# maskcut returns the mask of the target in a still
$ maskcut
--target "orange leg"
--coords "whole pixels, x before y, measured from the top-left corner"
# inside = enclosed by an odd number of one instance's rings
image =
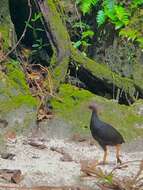
[[[107,152],[108,149],[106,145],[104,152],[103,160],[103,164],[107,163],[106,162],[107,155],[108,151]]]
[[[118,144],[116,146],[116,155],[117,163],[121,163],[120,164],[122,163],[120,159],[120,152],[121,146],[122,145]]]

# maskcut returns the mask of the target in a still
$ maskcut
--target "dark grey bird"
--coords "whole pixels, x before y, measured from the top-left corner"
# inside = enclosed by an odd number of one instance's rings
[[[90,127],[91,133],[93,137],[99,144],[103,149],[104,151],[103,164],[107,163],[106,162],[108,145],[109,146],[115,146],[116,148],[116,155],[117,163],[121,163],[120,154],[119,154],[120,152],[121,144],[125,142],[123,136],[114,128],[109,124],[102,121],[100,119],[98,116],[98,112],[97,108],[98,108],[97,104],[93,103],[89,105],[89,109],[93,110],[92,111],[92,114],[90,123]]]

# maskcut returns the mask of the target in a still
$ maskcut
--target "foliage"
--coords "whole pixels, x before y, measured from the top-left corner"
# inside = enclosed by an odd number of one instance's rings
[[[90,165],[90,163],[84,164],[84,165],[83,169],[81,169],[84,174],[84,177],[91,177],[96,179],[96,181],[95,183],[99,190],[143,190],[142,185],[142,180],[143,164],[143,160],[134,160],[132,161],[124,162],[121,164],[116,166],[110,171],[105,170],[97,165],[97,163],[92,163],[92,161]],[[119,177],[117,173],[118,170],[128,171],[130,163],[131,165],[134,163],[135,163],[140,166],[138,166],[138,170],[131,176],[125,176]]]
[[[96,0],[77,0],[76,2],[79,6],[83,14],[83,15],[88,14],[91,12],[93,7],[96,7],[97,13],[95,12],[96,21],[99,28],[105,24],[110,22],[111,23],[115,26],[115,30],[119,30],[120,37],[121,36],[126,38],[129,40],[135,41],[139,43],[140,47],[143,48],[143,42],[142,27],[140,26],[142,22],[142,18],[143,10],[142,11],[143,0],[137,0],[127,1],[121,0],[123,1],[111,0],[104,0],[100,1]],[[140,23],[140,25],[137,26],[137,23]]]
[[[44,44],[42,38],[38,39],[37,39],[35,44],[32,45],[32,48],[35,49],[31,52],[33,53],[37,53],[37,51],[39,51],[44,47],[48,45],[49,44]]]
[[[142,136],[143,134],[143,129],[134,127],[137,123],[141,124],[143,120],[143,117],[137,114],[135,110],[137,110],[138,105],[134,105],[130,107],[129,106],[121,105],[117,104],[117,103],[102,97],[93,94],[87,90],[80,89],[74,86],[68,85],[69,84],[64,84],[60,86],[59,92],[59,96],[61,99],[61,101],[57,100],[56,98],[52,100],[52,104],[57,115],[58,116],[62,118],[65,118],[66,121],[71,121],[75,131],[88,134],[86,133],[89,132],[88,126],[89,128],[90,114],[91,114],[88,109],[88,105],[89,103],[95,101],[99,106],[100,104],[102,108],[100,111],[100,117],[105,121],[112,124],[113,126],[117,127],[119,131],[123,134],[124,134],[125,139],[131,139],[138,136]],[[141,101],[139,105],[143,104],[142,103]]]
[[[90,12],[92,7],[96,5],[99,1],[100,0],[76,0],[76,3],[79,4],[81,9],[84,14],[89,13]]]
[[[36,22],[40,19],[41,19],[42,16],[41,13],[37,13],[39,14],[35,13],[33,17],[30,21],[31,22],[27,22],[26,20],[26,23],[27,27],[31,29],[35,38],[37,38],[37,31],[44,31],[42,30],[44,29],[35,27]]]
[[[73,46],[76,48],[78,48],[82,51],[86,52],[87,47],[90,46],[90,39],[92,39],[92,38],[94,34],[94,33],[90,28],[90,26],[85,23],[80,21],[81,22],[76,22],[72,27],[74,30],[76,27],[77,31],[79,29],[81,29],[81,35],[79,36],[77,41],[75,42],[73,42]]]
[[[127,38],[129,40],[131,40],[139,43],[139,45],[143,50],[143,33],[142,29],[143,25],[142,22],[143,24],[143,9],[137,9],[134,13],[131,20],[129,22],[127,26],[121,30],[119,34],[120,34],[120,36]]]
[[[106,17],[107,18],[114,24],[116,29],[118,29],[127,24],[129,19],[128,16],[129,18],[129,13],[127,12],[123,6],[119,5],[116,4],[115,0],[105,0],[103,3],[102,8],[103,6],[102,10],[104,14],[103,13],[101,18],[101,15],[99,11],[97,15],[97,20],[99,27],[100,25],[106,23],[100,22],[104,19],[102,17]]]
[[[36,43],[35,42],[32,46],[34,50],[33,49],[32,53],[35,53],[40,50],[44,47],[48,45],[47,44],[43,44],[43,42],[42,38],[38,39],[37,40],[38,36],[37,32],[41,32],[45,31],[41,28],[37,27],[34,26],[36,26],[36,22],[38,22],[42,17],[42,15],[40,11],[39,13],[35,13],[33,16],[33,18],[31,18],[30,22],[27,22],[26,20],[26,24],[28,28],[32,30],[33,35],[36,40],[35,39]]]

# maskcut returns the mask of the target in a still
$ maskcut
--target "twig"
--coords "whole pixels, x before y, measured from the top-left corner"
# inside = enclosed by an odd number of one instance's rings
[[[21,41],[24,37],[27,30],[27,26],[28,27],[26,23],[23,31],[23,32],[21,36],[15,45],[5,56],[1,61],[0,59],[0,63],[6,60],[6,59],[17,47],[20,43]],[[27,22],[29,23],[32,15],[32,7],[31,2],[32,1],[28,0],[29,14]]]
[[[122,163],[119,165],[118,165],[112,169],[110,173],[108,174],[112,174],[115,170],[122,168],[129,163],[137,162],[141,162],[143,160],[132,160],[130,161],[129,161]]]

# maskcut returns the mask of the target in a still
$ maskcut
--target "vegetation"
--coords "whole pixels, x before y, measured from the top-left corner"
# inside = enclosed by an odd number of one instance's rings
[[[1,133],[0,138],[0,147],[4,142],[5,135],[9,130],[17,134],[21,134],[24,130],[32,129],[29,127],[36,126],[39,130],[45,121],[47,127],[49,127],[49,119],[58,120],[64,122],[73,129],[72,133],[87,136],[90,134],[89,125],[91,113],[88,109],[89,102],[96,102],[99,106],[99,115],[102,120],[110,124],[118,129],[124,137],[127,143],[136,138],[142,138],[143,134],[143,114],[142,110],[143,106],[143,63],[142,59],[143,55],[143,25],[143,0],[101,0],[62,0],[58,1],[50,0],[41,1],[31,0],[21,0],[23,1],[11,0],[7,1],[1,0],[0,5],[0,33],[0,128]],[[123,163],[118,169],[118,166],[109,173],[99,168],[94,169],[87,167],[90,171],[84,172],[90,176],[94,176],[97,181],[96,185],[101,189],[140,190],[142,183],[141,173],[143,169],[142,161],[140,167],[135,177],[124,180],[114,177],[114,170],[121,169],[127,166]],[[4,121],[8,126],[3,127]],[[59,150],[58,154],[64,151]]]
[[[142,116],[138,115],[136,111],[138,108],[138,103],[132,105],[131,107],[123,105],[120,105],[115,102],[111,100],[108,100],[99,96],[96,96],[88,91],[79,89],[78,88],[67,84],[68,85],[61,85],[59,95],[62,101],[62,102],[55,100],[52,101],[52,104],[55,109],[57,115],[66,119],[67,122],[71,122],[71,120],[75,131],[85,134],[89,131],[89,123],[91,114],[88,108],[89,103],[94,101],[101,107],[100,110],[100,117],[105,121],[112,124],[114,126],[118,128],[125,137],[126,141],[127,139],[129,140],[138,137],[143,133],[143,129],[141,128],[136,128],[136,124],[142,125],[141,124],[143,120]]]

